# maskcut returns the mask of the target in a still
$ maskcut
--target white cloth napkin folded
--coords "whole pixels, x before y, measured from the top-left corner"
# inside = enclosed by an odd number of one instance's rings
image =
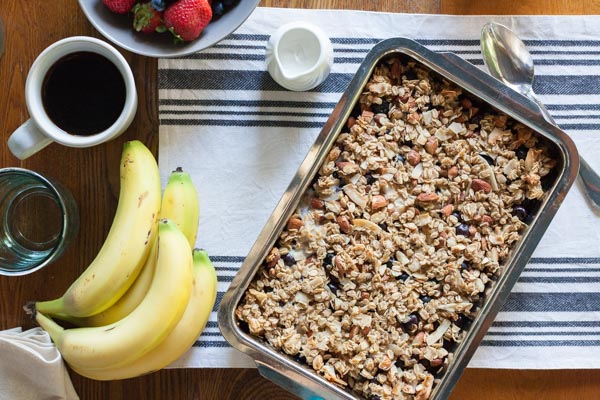
[[[75,391],[66,368],[59,352],[47,332],[37,327],[23,332],[21,328],[16,328],[0,331],[0,400],[74,400],[79,398]]]
[[[187,57],[159,60],[159,165],[164,183],[171,171],[180,166],[191,173],[199,191],[202,205],[197,246],[207,249],[215,264],[219,277],[218,290],[220,299],[341,95],[366,54],[379,40],[401,36],[415,39],[433,51],[451,51],[484,69],[479,42],[481,29],[486,22],[495,21],[508,25],[524,39],[534,58],[536,69],[535,89],[558,123],[576,141],[579,151],[600,172],[600,46],[600,16],[558,16],[520,17],[411,15],[332,10],[307,10],[259,8],[234,34],[207,50]],[[588,207],[578,187],[574,185],[529,263],[471,362],[470,366],[486,368],[600,368],[600,219]],[[308,21],[322,28],[333,43],[335,60],[331,75],[322,85],[308,92],[290,92],[277,85],[266,72],[264,56],[266,40],[281,25],[293,21]],[[221,335],[214,311],[207,327],[191,351],[172,366],[179,367],[253,367],[252,360],[230,347]]]

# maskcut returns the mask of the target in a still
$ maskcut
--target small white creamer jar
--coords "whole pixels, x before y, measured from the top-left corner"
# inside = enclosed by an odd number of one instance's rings
[[[266,48],[266,60],[268,72],[277,83],[288,90],[297,91],[304,91],[312,89],[319,85],[329,76],[333,63],[333,49],[330,40],[320,28],[305,22],[299,21],[283,25],[276,30],[268,40]]]

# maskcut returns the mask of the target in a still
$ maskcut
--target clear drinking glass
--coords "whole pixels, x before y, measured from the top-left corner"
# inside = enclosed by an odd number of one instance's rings
[[[69,191],[61,185],[46,178],[35,172],[19,168],[2,168],[0,172],[0,222],[2,226],[0,232],[0,275],[24,275],[44,267],[57,259],[71,243],[79,227],[79,217],[77,204]]]

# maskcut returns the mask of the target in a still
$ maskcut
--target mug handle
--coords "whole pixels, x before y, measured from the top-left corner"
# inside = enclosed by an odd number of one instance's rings
[[[52,143],[53,141],[44,134],[31,119],[29,119],[13,132],[9,138],[7,143],[10,150],[15,156],[21,160],[24,160],[42,149]]]

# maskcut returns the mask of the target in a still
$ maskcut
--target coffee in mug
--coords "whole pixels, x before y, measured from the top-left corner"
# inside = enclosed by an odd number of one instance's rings
[[[116,49],[104,41],[90,37],[80,36],[67,38],[54,43],[43,51],[34,62],[27,77],[25,95],[28,110],[31,118],[22,125],[9,137],[8,146],[12,153],[20,159],[25,159],[54,141],[70,147],[87,147],[103,143],[116,137],[125,131],[134,118],[137,106],[137,96],[133,74],[126,60]]]

